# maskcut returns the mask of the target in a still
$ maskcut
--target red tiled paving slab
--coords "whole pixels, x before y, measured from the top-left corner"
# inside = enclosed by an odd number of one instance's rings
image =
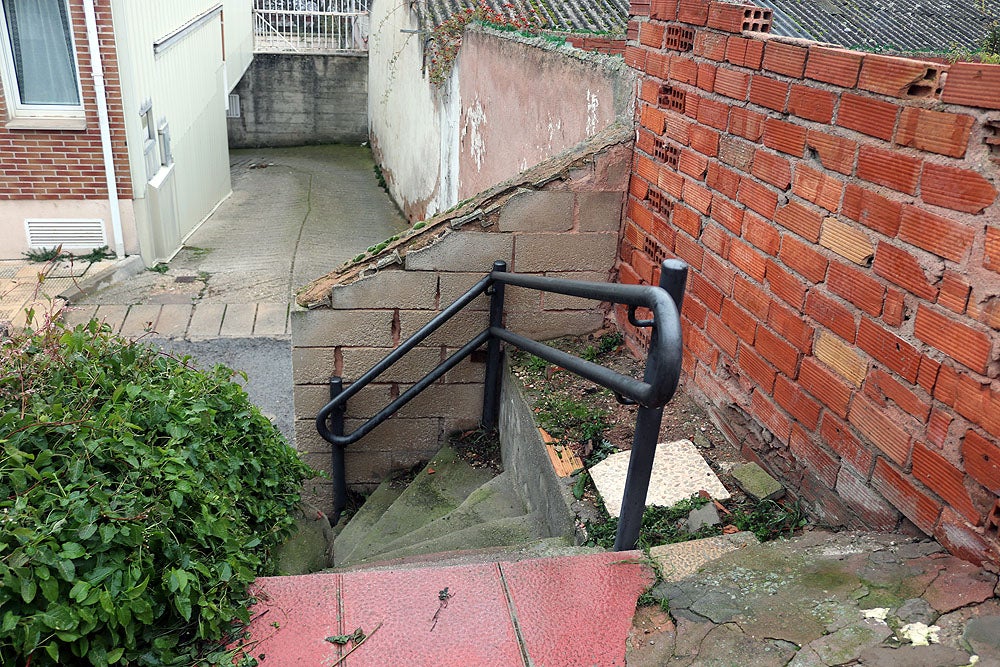
[[[498,569],[495,562],[451,567],[343,573],[344,626],[347,633],[359,627],[371,636],[346,660],[347,667],[384,667],[397,665],[409,667],[494,667],[516,667],[524,664],[513,626]],[[447,587],[450,596],[444,608],[438,594]]]
[[[254,593],[259,601],[251,610],[250,639],[243,645],[248,654],[258,659],[262,667],[306,666],[313,667],[332,664],[341,657],[341,647],[326,641],[327,637],[345,634],[339,616],[339,592],[342,585],[340,574],[314,574],[294,577],[272,577],[260,578],[255,582]]]
[[[635,551],[522,561],[499,564],[510,595],[521,636],[531,665],[542,667],[608,667],[625,664],[626,640],[630,629],[638,595],[654,581],[650,568],[641,563],[642,553]]]

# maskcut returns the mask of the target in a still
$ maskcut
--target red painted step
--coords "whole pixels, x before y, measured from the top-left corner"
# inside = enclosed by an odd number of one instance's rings
[[[641,562],[642,552],[619,552],[482,564],[260,578],[255,585],[258,600],[244,649],[265,667],[292,665],[340,665],[352,667],[423,666],[506,666],[569,667],[624,665],[626,641],[638,595],[654,581],[650,568]],[[369,637],[341,662],[337,663],[355,644],[340,647],[325,638],[353,633],[358,627]]]

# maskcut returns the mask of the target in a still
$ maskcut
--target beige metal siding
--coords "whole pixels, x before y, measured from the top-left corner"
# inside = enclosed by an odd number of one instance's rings
[[[112,0],[122,84],[130,163],[138,207],[143,207],[149,175],[145,165],[140,111],[147,101],[151,101],[155,125],[168,123],[176,192],[177,237],[150,228],[158,216],[136,216],[142,221],[139,231],[146,262],[167,259],[184,239],[230,191],[225,113],[226,96],[253,56],[249,3],[232,1],[172,0],[168,4]],[[154,53],[154,44],[174,35],[169,45]],[[189,23],[210,12],[205,20],[185,30]],[[225,26],[226,60],[223,56],[223,22]],[[221,5],[222,13],[211,11]]]

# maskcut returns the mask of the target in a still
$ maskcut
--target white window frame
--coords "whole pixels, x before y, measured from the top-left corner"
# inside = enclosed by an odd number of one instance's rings
[[[168,167],[174,162],[172,151],[169,125],[165,118],[162,118],[157,127],[157,144],[159,149],[161,166]]]
[[[86,119],[75,32],[72,20],[69,26],[69,35],[76,80],[79,105],[31,105],[22,103],[14,65],[14,59],[5,12],[3,6],[4,0],[0,0],[0,82],[3,86],[3,91],[7,113],[6,127],[12,129],[58,129],[79,130],[86,129]],[[71,17],[68,0],[60,0],[66,5],[67,15]]]

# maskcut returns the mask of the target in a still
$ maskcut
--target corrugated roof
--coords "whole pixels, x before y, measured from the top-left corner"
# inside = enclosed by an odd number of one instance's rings
[[[513,12],[529,16],[535,7],[539,16],[546,20],[545,28],[558,30],[587,31],[602,33],[624,33],[628,18],[629,0],[481,0],[485,4],[500,12],[509,14]],[[425,20],[433,26],[441,23],[459,10],[480,5],[480,0],[425,0]]]
[[[774,13],[772,32],[780,35],[805,38],[865,50],[917,51],[945,52],[956,46],[974,50],[980,45],[991,22],[1000,20],[1000,0],[757,0],[756,4],[771,8]]]
[[[865,50],[914,51],[946,52],[957,46],[974,50],[982,43],[991,22],[1000,20],[1000,0],[756,0],[755,4],[770,8],[774,11],[773,34],[805,38]],[[625,0],[482,0],[497,11],[529,14],[534,6],[540,15],[549,21],[547,28],[566,30],[623,33],[628,19],[629,2]],[[479,5],[481,0],[425,0],[425,21],[435,27],[460,9]]]

